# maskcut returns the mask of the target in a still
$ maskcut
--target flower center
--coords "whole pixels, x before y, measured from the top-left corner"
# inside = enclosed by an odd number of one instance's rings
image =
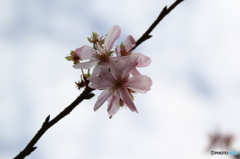
[[[79,56],[75,53],[76,54],[72,55],[72,58],[74,62],[79,62],[81,60]]]
[[[102,65],[107,64],[105,63],[109,63],[109,58],[108,54],[95,54],[97,55],[95,57],[99,60],[99,64]]]
[[[110,89],[115,90],[122,88],[127,87],[127,80],[123,79],[118,79],[115,81],[113,81],[113,87]]]
[[[123,87],[126,82],[121,80],[117,80],[116,82],[115,80],[114,86],[115,88],[119,88]]]

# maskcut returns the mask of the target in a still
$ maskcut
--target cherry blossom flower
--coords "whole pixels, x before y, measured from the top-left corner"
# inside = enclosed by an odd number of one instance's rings
[[[89,80],[89,87],[96,89],[103,90],[94,106],[94,111],[98,110],[102,106],[105,101],[108,101],[108,107],[107,111],[111,118],[115,114],[116,114],[119,108],[125,105],[133,112],[138,112],[136,107],[133,101],[134,97],[133,94],[137,92],[144,93],[150,90],[152,84],[152,80],[148,76],[140,74],[136,68],[137,67],[145,67],[151,64],[151,58],[139,53],[132,53],[132,49],[136,44],[136,42],[130,34],[125,40],[125,41],[115,48],[115,56],[113,56],[114,51],[111,50],[113,46],[115,41],[119,38],[121,31],[119,26],[116,25],[111,28],[106,37],[100,36],[97,33],[93,32],[91,38],[88,38],[88,42],[92,43],[92,47],[87,45],[81,47],[76,49],[75,51],[71,51],[70,56],[67,56],[66,59],[74,62],[73,67],[77,69],[85,69],[89,69],[93,67],[92,74],[90,74],[90,70],[88,70],[88,74],[84,74],[83,70],[82,71],[83,76]],[[77,82],[78,88],[84,87],[84,83]],[[81,62],[84,60],[89,60],[85,62]]]
[[[97,65],[101,65],[108,66],[111,54],[112,54],[111,50],[116,39],[118,39],[120,36],[121,30],[119,26],[116,25],[112,27],[108,33],[104,41],[103,46],[99,44],[98,43],[94,45],[94,48],[93,48],[89,46],[85,45],[82,47],[75,50],[76,54],[77,53],[81,60],[85,60],[89,59],[91,61],[85,62],[84,62],[73,65],[74,68],[78,69],[80,68],[85,69],[89,69],[94,66]]]
[[[118,57],[125,56],[127,59],[128,57],[126,57],[130,55],[132,54],[131,50],[136,44],[136,42],[134,38],[130,35],[128,36],[127,36],[124,42],[125,43],[122,43],[118,46],[116,47],[115,51]],[[131,74],[135,76],[136,75],[140,75],[139,71],[135,68],[138,67],[145,67],[150,65],[151,61],[151,59],[147,56],[144,55],[140,53],[132,53],[138,56],[139,57],[137,63],[136,67],[135,67],[131,70]]]
[[[138,112],[133,101],[133,97],[132,93],[136,92],[145,93],[150,90],[152,83],[151,79],[144,75],[138,75],[129,77],[130,72],[137,64],[139,57],[135,55],[131,55],[128,59],[124,58],[118,58],[110,60],[109,65],[109,69],[103,66],[99,66],[88,79],[90,82],[90,87],[94,89],[104,89],[104,91],[100,94],[96,103],[95,104],[94,111],[98,110],[102,106],[104,102],[108,99],[108,107],[107,111],[111,118],[118,110],[121,106],[126,105],[133,112]]]

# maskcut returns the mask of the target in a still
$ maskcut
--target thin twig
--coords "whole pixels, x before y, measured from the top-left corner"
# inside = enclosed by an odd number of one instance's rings
[[[133,50],[139,45],[146,40],[152,37],[152,35],[150,35],[151,31],[155,28],[162,19],[169,13],[179,4],[183,1],[185,0],[176,0],[168,9],[166,5],[161,12],[158,17],[149,28],[137,41],[135,46],[131,49],[131,51]]]
[[[50,121],[49,122],[50,116],[50,115],[47,117],[42,125],[42,126],[35,135],[25,148],[25,149],[18,154],[14,159],[22,159],[24,158],[33,152],[37,147],[34,147],[34,146],[41,137],[48,129],[59,121],[67,115],[80,103],[85,99],[90,99],[88,98],[92,95],[90,93],[95,89],[92,89],[86,85],[85,90],[67,107],[54,118]]]

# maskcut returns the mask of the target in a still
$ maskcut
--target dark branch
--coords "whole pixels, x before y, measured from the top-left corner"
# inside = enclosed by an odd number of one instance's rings
[[[176,0],[168,9],[167,6],[164,7],[162,11],[159,15],[158,17],[149,28],[137,41],[135,47],[132,48],[131,51],[133,50],[139,45],[146,40],[152,37],[152,35],[149,35],[153,29],[157,26],[160,21],[169,13],[179,4],[183,1],[185,0]]]
[[[25,148],[25,149],[18,154],[14,159],[22,159],[24,158],[33,152],[37,147],[34,147],[34,146],[37,142],[48,129],[59,121],[67,115],[80,103],[85,99],[89,99],[94,96],[90,93],[94,90],[92,89],[87,85],[82,93],[67,107],[54,118],[50,121],[49,122],[50,116],[50,115],[46,118],[42,125],[42,126],[35,135]]]

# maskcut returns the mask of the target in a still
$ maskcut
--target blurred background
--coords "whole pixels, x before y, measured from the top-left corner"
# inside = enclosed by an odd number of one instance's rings
[[[153,37],[140,45],[135,51],[151,57],[152,61],[151,66],[140,69],[140,72],[152,78],[153,84],[151,91],[144,94],[137,94],[134,101],[139,113],[132,113],[128,108],[123,108],[110,120],[106,111],[107,107],[106,102],[96,113],[92,110],[100,91],[95,91],[96,97],[82,103],[70,114],[46,132],[36,145],[38,148],[27,158],[32,159],[131,159],[157,159],[162,158],[166,159],[187,158],[201,159],[220,158],[230,158],[230,156],[211,156],[208,147],[210,143],[209,135],[216,132],[235,135],[231,147],[240,152],[240,129],[239,125],[240,101],[240,19],[240,0],[198,0],[190,1],[186,0],[174,9],[152,32]],[[113,25],[120,25],[122,32],[121,37],[114,43],[117,45],[124,41],[125,37],[130,34],[137,40],[147,29],[157,17],[164,6],[173,4],[174,0],[120,0],[111,1],[107,0],[96,1],[70,0],[0,0],[0,159],[13,158],[21,151],[35,134],[47,116],[54,117],[74,100],[79,94],[74,82],[79,80],[80,71],[72,68],[72,63],[65,60],[65,56],[73,50],[84,45],[90,45],[86,38],[91,36],[92,30],[104,36]],[[210,150],[220,150],[216,147]]]

